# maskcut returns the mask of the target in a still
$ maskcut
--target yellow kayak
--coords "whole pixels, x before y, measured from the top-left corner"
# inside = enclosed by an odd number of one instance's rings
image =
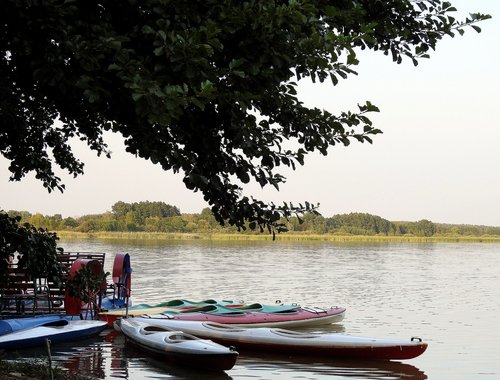
[[[136,316],[144,314],[160,314],[165,312],[172,311],[172,308],[164,307],[158,307],[154,308],[128,309],[128,315],[132,316]],[[126,309],[122,308],[120,309],[115,309],[110,311],[104,312],[100,312],[99,315],[104,316],[115,316],[124,317],[127,313]]]

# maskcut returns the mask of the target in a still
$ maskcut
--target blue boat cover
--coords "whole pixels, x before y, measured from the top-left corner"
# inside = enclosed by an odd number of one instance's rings
[[[34,327],[50,322],[57,321],[68,317],[64,315],[57,315],[43,315],[31,317],[21,318],[16,318],[0,320],[0,336],[17,331],[27,328]]]

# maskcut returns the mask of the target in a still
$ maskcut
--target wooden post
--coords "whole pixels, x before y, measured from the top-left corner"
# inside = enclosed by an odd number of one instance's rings
[[[49,339],[45,339],[47,348],[48,358],[48,363],[49,375],[51,380],[54,380],[54,376],[52,366],[52,362],[50,346],[50,341]]]

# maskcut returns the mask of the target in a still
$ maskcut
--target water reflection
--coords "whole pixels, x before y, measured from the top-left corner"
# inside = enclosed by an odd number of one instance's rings
[[[129,379],[127,357],[124,348],[125,340],[123,336],[119,331],[111,330],[105,337],[105,341],[109,343],[110,355],[110,375],[116,378]]]
[[[428,378],[426,374],[415,366],[409,364],[393,361],[364,361],[330,360],[318,359],[313,357],[270,354],[265,355],[253,353],[246,353],[238,358],[238,364],[253,370],[258,371],[271,372],[275,370],[289,374],[289,378],[303,378],[315,379],[319,377],[326,378],[330,376],[345,377],[361,379],[402,379],[400,378],[420,380]]]
[[[233,378],[228,373],[224,372],[207,372],[168,364],[161,360],[149,356],[145,356],[142,352],[131,345],[126,345],[125,351],[128,357],[128,364],[131,369],[129,380],[132,380],[141,378],[154,379],[166,378],[173,379],[179,379],[187,380],[191,379],[196,380],[228,380]]]
[[[105,342],[105,337],[109,330],[102,332],[98,337],[84,339],[71,342],[59,343],[56,345],[51,346],[51,356],[53,365],[72,372],[89,375],[101,379],[106,379],[106,358],[109,354],[110,350],[110,344]],[[14,352],[8,352],[5,357],[6,359],[15,360],[19,358],[31,360],[41,360],[46,362],[48,354],[45,347],[38,347],[40,348],[25,349]]]
[[[99,345],[91,345],[82,349],[77,352],[71,352],[70,348],[69,350],[61,353],[61,357],[55,360],[61,362],[64,368],[75,373],[88,373],[98,378],[105,378],[105,371],[103,353],[103,347]]]

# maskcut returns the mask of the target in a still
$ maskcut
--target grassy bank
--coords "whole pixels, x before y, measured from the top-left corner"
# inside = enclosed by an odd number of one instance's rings
[[[45,359],[33,359],[29,360],[21,359],[17,361],[8,361],[0,358],[0,379],[5,380],[21,380],[19,379],[28,380],[92,380],[92,377],[69,372],[57,367],[53,368],[51,373]]]
[[[272,241],[272,236],[266,233],[258,234],[236,233],[168,233],[146,232],[98,232],[86,233],[70,231],[56,231],[59,237],[63,239],[86,239],[109,240],[200,240],[227,241],[233,240],[242,241]],[[309,234],[293,233],[276,234],[276,241],[301,241],[346,242],[376,242],[401,243],[406,242],[410,243],[453,242],[488,242],[495,243],[500,242],[500,236],[464,236],[460,235],[423,237],[415,236],[392,236],[378,235],[374,236],[360,235]]]

